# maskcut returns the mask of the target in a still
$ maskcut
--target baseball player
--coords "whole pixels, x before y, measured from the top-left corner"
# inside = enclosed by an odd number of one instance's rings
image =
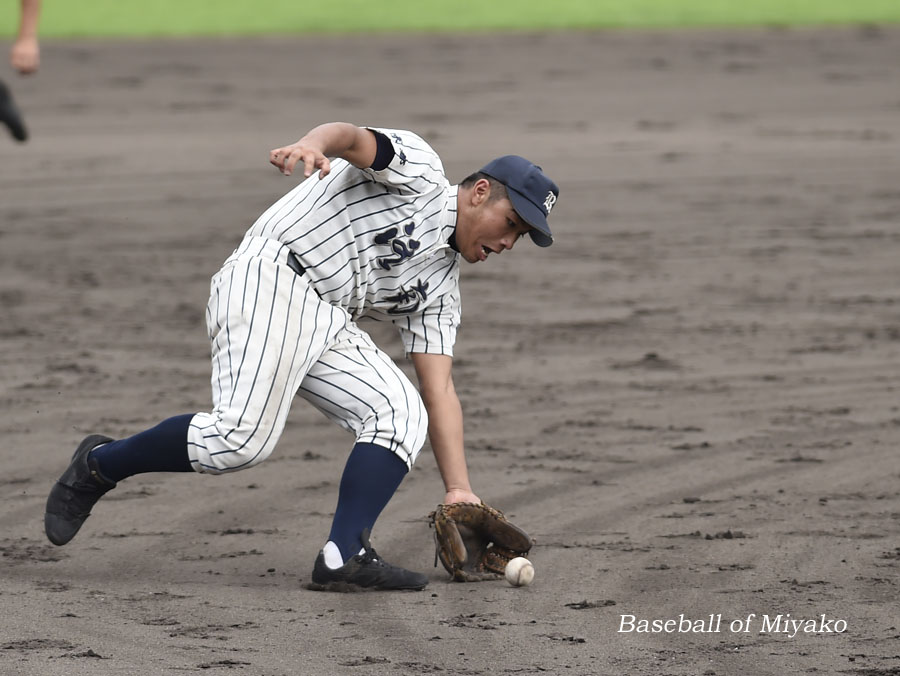
[[[37,34],[40,11],[40,0],[21,0],[21,14],[19,31],[10,52],[10,64],[23,75],[33,73],[38,69],[40,52]],[[6,125],[10,133],[18,142],[25,142],[29,136],[21,115],[8,88],[3,81],[0,81],[0,122]]]
[[[330,536],[315,560],[310,588],[321,590],[423,589],[428,578],[385,562],[370,546],[368,533],[413,464],[428,434],[446,491],[444,503],[481,502],[471,489],[464,452],[462,412],[451,378],[453,348],[460,319],[459,262],[477,263],[510,249],[526,232],[541,247],[553,243],[546,217],[557,200],[558,188],[538,167],[520,156],[503,156],[455,186],[448,182],[438,155],[422,138],[408,131],[357,127],[343,122],[319,125],[294,144],[270,151],[270,162],[288,176],[298,167],[306,179],[263,213],[212,280],[206,315],[212,354],[212,411],[171,417],[153,428],[119,441],[93,434],[80,443],[68,467],[48,495],[44,527],[51,542],[61,546],[72,539],[99,498],[124,478],[147,471],[185,471],[218,474],[246,469],[263,461],[274,451],[296,393],[356,437],[341,479]],[[363,316],[395,324],[416,370],[419,390],[356,323]]]

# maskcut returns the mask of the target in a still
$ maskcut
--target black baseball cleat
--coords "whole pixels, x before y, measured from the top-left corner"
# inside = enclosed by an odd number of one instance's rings
[[[28,134],[21,116],[6,85],[0,80],[0,122],[4,123],[8,128],[13,137],[18,141],[23,142],[27,140]]]
[[[310,589],[317,591],[354,592],[373,590],[403,590],[416,591],[424,589],[429,581],[425,575],[394,566],[381,559],[370,545],[367,531],[363,531],[362,538],[365,552],[354,556],[339,569],[331,569],[325,564],[324,553],[320,551],[315,561],[311,582],[306,586]]]
[[[51,490],[47,500],[44,522],[46,536],[54,545],[64,545],[73,538],[89,515],[94,504],[107,492],[116,486],[116,482],[111,482],[101,476],[94,462],[87,459],[90,451],[100,445],[114,440],[103,435],[90,435],[83,440],[76,450],[69,466]]]

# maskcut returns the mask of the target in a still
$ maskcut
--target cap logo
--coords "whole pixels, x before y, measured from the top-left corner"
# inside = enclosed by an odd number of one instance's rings
[[[551,211],[557,200],[557,198],[551,190],[545,199],[543,205],[548,215]]]

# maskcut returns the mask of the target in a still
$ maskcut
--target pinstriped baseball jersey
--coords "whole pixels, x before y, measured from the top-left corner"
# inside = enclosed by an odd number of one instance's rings
[[[333,160],[330,174],[320,181],[317,172],[267,209],[248,232],[247,236],[274,239],[289,247],[300,260],[313,287],[324,301],[346,310],[352,318],[369,317],[393,322],[399,329],[407,351],[452,355],[460,314],[458,254],[447,244],[456,227],[456,201],[458,188],[448,183],[439,157],[424,139],[405,130],[378,129],[394,146],[394,157],[384,170],[359,169],[341,159]]]
[[[211,342],[213,411],[194,415],[188,431],[189,460],[197,471],[215,473],[239,470],[260,463],[272,453],[284,427],[294,394],[299,394],[360,440],[390,449],[411,468],[426,438],[428,417],[419,393],[400,370],[354,321],[365,316],[396,323],[408,351],[451,355],[460,315],[458,255],[448,243],[455,231],[458,188],[448,183],[437,155],[421,138],[409,132],[384,130],[395,152],[384,170],[361,170],[342,160],[334,160],[330,174],[321,180],[315,174],[279,200],[259,218],[213,280],[206,318]],[[301,275],[290,263],[292,254],[304,268]]]

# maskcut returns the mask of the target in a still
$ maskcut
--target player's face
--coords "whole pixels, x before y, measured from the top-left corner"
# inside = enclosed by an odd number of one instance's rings
[[[462,255],[470,264],[486,260],[490,254],[498,254],[506,250],[511,250],[518,239],[530,230],[530,226],[523,222],[507,197],[502,199],[483,201],[472,213],[466,228],[457,230],[457,245]]]

